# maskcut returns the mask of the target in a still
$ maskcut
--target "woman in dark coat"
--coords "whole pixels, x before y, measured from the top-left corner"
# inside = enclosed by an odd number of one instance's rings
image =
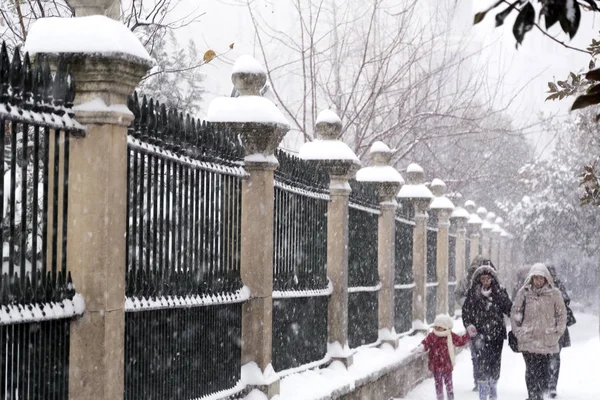
[[[567,328],[559,341],[559,352],[551,355],[550,359],[547,383],[548,384],[547,389],[551,398],[555,398],[557,395],[556,389],[559,376],[561,361],[560,356],[560,352],[563,348],[571,346],[570,334],[568,328]],[[547,268],[553,278],[555,287],[560,291],[564,301],[567,312],[567,326],[571,326],[575,323],[575,319],[569,307],[570,302],[570,298],[564,285],[561,280],[557,278],[555,267],[549,264]]]
[[[497,383],[500,373],[502,349],[506,333],[504,315],[510,315],[512,303],[505,288],[499,284],[496,271],[491,262],[487,261],[474,272],[469,290],[462,311],[462,315],[464,326],[474,325],[478,333],[474,340],[474,347],[478,363],[477,377],[480,400],[497,400]]]

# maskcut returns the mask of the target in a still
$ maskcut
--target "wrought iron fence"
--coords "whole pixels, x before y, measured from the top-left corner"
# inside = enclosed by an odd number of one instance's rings
[[[278,150],[276,156],[280,165],[275,172],[274,235],[273,273],[274,277],[273,330],[273,366],[278,371],[284,370],[323,359],[327,350],[327,303],[329,292],[326,267],[327,247],[328,175],[314,165],[286,152]]]
[[[68,394],[68,362],[70,318],[83,312],[82,299],[76,295],[67,265],[68,193],[69,171],[69,141],[72,136],[84,134],[84,130],[73,118],[72,108],[75,91],[69,68],[61,60],[52,74],[48,60],[37,57],[32,61],[27,52],[22,59],[18,49],[10,60],[4,41],[0,50],[0,191],[3,200],[0,204],[0,231],[2,246],[2,272],[0,279],[0,398],[5,399],[36,399],[41,398],[66,399]]]
[[[412,329],[412,322],[413,318],[412,314],[414,282],[412,262],[413,258],[413,238],[414,222],[405,219],[398,216],[395,221],[396,226],[395,245],[395,328],[398,333],[407,332]]]
[[[140,100],[135,93],[128,102],[135,119],[128,130],[128,201],[126,293],[125,399],[167,398],[188,399],[231,388],[240,378],[241,302],[245,299],[240,274],[241,222],[241,184],[245,173],[242,166],[243,148],[235,135],[224,128],[198,121],[145,97]],[[170,383],[162,385],[155,381],[169,376]],[[230,361],[218,366],[213,362],[217,359]],[[156,349],[156,355],[147,354],[149,348]]]
[[[348,254],[348,338],[349,346],[353,348],[376,342],[378,338],[378,293],[381,287],[378,274],[378,232],[379,202],[377,190],[374,185],[352,180],[350,184],[352,189],[350,200],[348,227],[349,231]]]
[[[448,311],[449,315],[453,316],[456,308],[455,289],[457,284],[456,279],[456,235],[452,233],[449,235],[448,250],[448,305],[449,309]]]
[[[426,298],[427,308],[426,315],[427,323],[433,323],[436,315],[437,301],[437,288],[438,284],[437,277],[437,228],[427,227],[427,279]]]

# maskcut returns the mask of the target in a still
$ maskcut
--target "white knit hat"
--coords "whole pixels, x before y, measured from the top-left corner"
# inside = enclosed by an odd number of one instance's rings
[[[444,329],[451,330],[452,330],[453,326],[453,320],[449,315],[445,314],[440,314],[436,316],[436,317],[433,324],[434,327],[440,327]]]

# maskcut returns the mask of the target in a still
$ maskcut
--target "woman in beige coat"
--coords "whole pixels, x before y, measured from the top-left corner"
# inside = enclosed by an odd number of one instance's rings
[[[560,292],[554,285],[553,279],[545,265],[541,263],[533,265],[523,287],[518,292],[511,311],[511,319],[512,329],[517,339],[519,351],[523,353],[526,366],[526,383],[529,395],[529,400],[543,400],[543,393],[546,387],[547,372],[551,355],[559,351],[559,340],[566,328],[567,315],[564,301]]]

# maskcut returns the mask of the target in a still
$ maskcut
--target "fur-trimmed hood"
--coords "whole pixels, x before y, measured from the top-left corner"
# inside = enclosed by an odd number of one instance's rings
[[[482,265],[475,270],[471,279],[471,285],[472,287],[478,284],[479,283],[479,279],[481,275],[490,275],[497,284],[498,282],[497,271],[490,265]]]

